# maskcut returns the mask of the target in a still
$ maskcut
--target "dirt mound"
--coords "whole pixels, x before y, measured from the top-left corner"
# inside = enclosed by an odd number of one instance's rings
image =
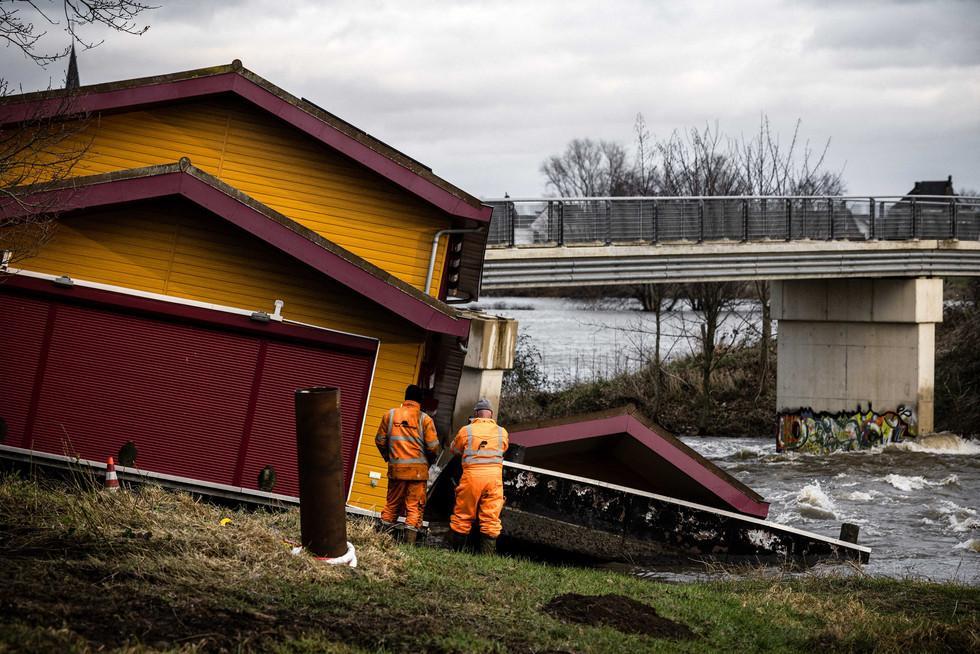
[[[693,632],[685,625],[660,616],[653,607],[621,595],[611,594],[596,596],[589,596],[577,594],[563,594],[554,598],[543,607],[543,611],[560,620],[582,624],[607,626],[623,632],[648,635],[661,638],[678,639],[690,639],[694,637]]]

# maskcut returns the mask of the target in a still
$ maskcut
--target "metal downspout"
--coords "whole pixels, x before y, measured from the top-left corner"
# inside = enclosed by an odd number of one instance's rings
[[[460,229],[446,229],[437,231],[433,238],[432,246],[425,284],[423,288],[423,292],[428,294],[433,279],[435,263],[437,255],[437,250],[440,238],[445,234],[460,234],[479,233],[483,231],[483,227],[478,228]]]

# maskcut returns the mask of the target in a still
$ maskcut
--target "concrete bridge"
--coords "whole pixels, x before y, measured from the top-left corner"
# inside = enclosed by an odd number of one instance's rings
[[[494,207],[483,273],[483,291],[680,282],[771,280],[773,318],[778,321],[778,440],[784,448],[814,450],[847,449],[932,432],[934,421],[933,397],[935,324],[942,321],[942,277],[980,276],[980,197],[906,195],[885,197],[764,197],[508,198],[487,201]]]

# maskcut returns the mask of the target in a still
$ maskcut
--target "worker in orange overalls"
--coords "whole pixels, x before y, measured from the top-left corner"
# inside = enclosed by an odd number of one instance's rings
[[[405,539],[408,544],[415,544],[423,518],[428,477],[429,460],[438,457],[441,449],[433,419],[421,410],[423,391],[418,385],[408,385],[402,405],[387,412],[382,419],[375,438],[377,448],[388,465],[388,486],[385,507],[381,514],[382,526],[391,529],[396,526],[399,515],[405,511]]]
[[[462,475],[456,491],[455,507],[450,521],[450,544],[456,549],[460,549],[471,531],[473,520],[478,518],[481,535],[480,551],[485,554],[496,553],[496,540],[501,531],[500,515],[504,504],[502,473],[503,456],[508,447],[508,433],[493,420],[493,408],[488,400],[482,399],[474,406],[474,415],[469,424],[459,430],[451,446],[451,453],[462,456]]]

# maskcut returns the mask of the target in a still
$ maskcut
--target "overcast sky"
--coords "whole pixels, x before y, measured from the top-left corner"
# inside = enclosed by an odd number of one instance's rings
[[[830,137],[829,167],[843,170],[849,191],[858,194],[900,194],[916,180],[952,177],[957,188],[980,189],[980,0],[794,0],[577,2],[573,0],[421,2],[290,0],[155,0],[162,7],[143,15],[151,27],[143,37],[109,34],[100,47],[79,54],[82,84],[154,75],[242,60],[246,67],[296,95],[305,97],[432,167],[436,173],[479,197],[542,195],[546,190],[540,162],[578,136],[631,142],[635,114],[642,112],[654,137],[666,137],[675,129],[716,123],[729,135],[750,134],[764,111],[784,137],[800,117],[803,135],[820,147]],[[30,91],[63,82],[65,61],[40,71],[11,48],[0,50],[1,74]],[[49,26],[48,44],[66,41],[58,26]]]

